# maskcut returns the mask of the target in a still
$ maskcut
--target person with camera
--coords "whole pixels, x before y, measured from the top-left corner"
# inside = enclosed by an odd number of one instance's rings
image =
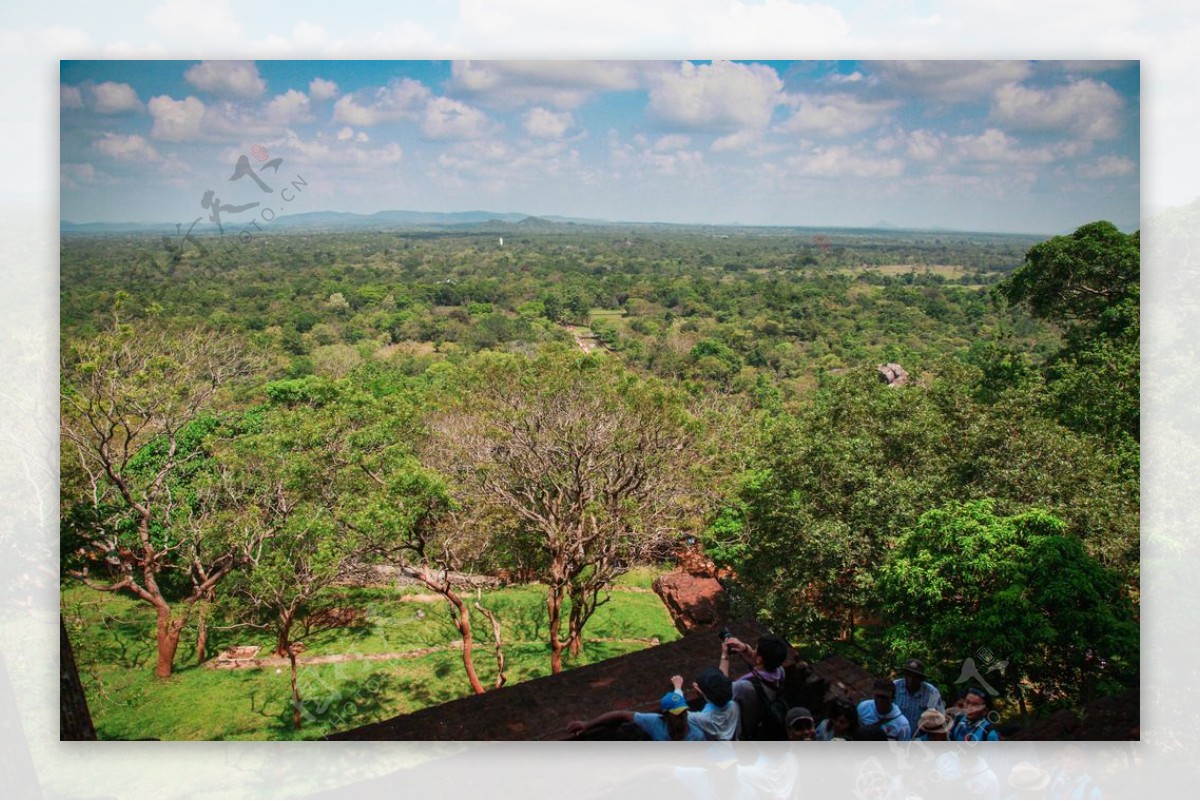
[[[742,735],[743,739],[786,739],[785,719],[787,710],[782,690],[785,673],[783,664],[787,657],[789,645],[782,639],[773,635],[765,636],[753,647],[732,636],[725,628],[720,633],[722,640],[719,671],[733,680],[733,698],[740,708]],[[734,679],[735,670],[731,666],[731,660],[735,655],[750,669]]]

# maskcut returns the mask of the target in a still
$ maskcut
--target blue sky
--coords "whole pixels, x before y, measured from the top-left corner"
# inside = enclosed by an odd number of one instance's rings
[[[279,211],[486,210],[638,221],[863,226],[884,222],[903,226],[1054,233],[1100,218],[1136,229],[1139,210],[1139,64],[1132,61],[321,61],[63,61],[60,78],[62,218],[73,221],[188,221],[207,212],[200,203],[207,190],[229,206],[253,202],[262,191],[249,180],[229,181],[239,157],[253,152],[284,160],[269,174],[305,180],[304,196]]]

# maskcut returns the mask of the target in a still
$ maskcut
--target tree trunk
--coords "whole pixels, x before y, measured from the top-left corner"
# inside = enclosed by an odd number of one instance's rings
[[[473,661],[473,640],[470,627],[469,611],[463,601],[451,588],[448,579],[437,581],[431,576],[428,567],[419,570],[412,568],[406,569],[406,574],[416,578],[428,587],[444,597],[457,610],[455,624],[462,636],[462,659],[469,683],[473,692],[482,695],[485,691],[477,675]]]
[[[549,642],[551,649],[551,664],[552,674],[562,673],[562,653],[564,646],[560,638],[562,594],[561,588],[551,587],[547,601],[549,620]]]
[[[469,683],[473,692],[482,695],[485,691],[477,675],[473,661],[473,640],[470,625],[469,610],[459,596],[450,589],[448,585],[442,592],[447,599],[457,610],[456,624],[462,636],[462,658]]]
[[[292,695],[293,717],[293,724],[295,729],[299,730],[302,725],[302,720],[301,716],[302,706],[301,700],[298,688],[298,670],[296,653],[290,644],[286,648],[286,653],[289,659],[291,676],[290,676]]]
[[[179,642],[181,631],[186,620],[186,615],[176,618],[172,617],[170,608],[165,602],[157,608],[156,634],[157,648],[157,659],[155,671],[155,675],[160,678],[166,678],[172,676],[173,664]]]
[[[290,638],[290,631],[294,623],[295,609],[286,609],[280,613],[280,626],[277,633],[277,642],[275,650],[277,656],[292,656]]]
[[[196,655],[197,663],[201,664],[205,661],[207,653],[207,641],[208,637],[207,624],[206,606],[202,605],[198,611],[198,630],[196,648]]]
[[[496,616],[489,610],[476,602],[475,607],[488,619],[492,626],[497,666],[497,676],[494,688],[499,689],[506,683],[505,664],[502,641],[501,626]]]

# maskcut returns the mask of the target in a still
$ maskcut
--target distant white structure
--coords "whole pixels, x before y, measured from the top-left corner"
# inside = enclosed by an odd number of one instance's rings
[[[503,237],[499,237],[499,247],[503,248],[504,242],[504,241]]]

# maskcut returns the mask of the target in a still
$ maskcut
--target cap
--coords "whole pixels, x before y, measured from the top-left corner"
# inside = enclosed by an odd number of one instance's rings
[[[662,711],[674,714],[678,714],[687,710],[688,706],[685,697],[679,692],[672,691],[663,696],[660,702],[660,707]]]
[[[917,659],[910,659],[905,661],[901,669],[904,672],[916,674],[922,678],[922,679],[926,677],[923,663]]]
[[[697,678],[697,685],[707,700],[716,706],[721,707],[728,703],[732,698],[733,693],[731,680],[717,668],[706,668]]]
[[[788,712],[785,719],[785,724],[789,729],[798,721],[805,719],[812,721],[813,719],[812,713],[806,708],[802,707],[793,707]]]

